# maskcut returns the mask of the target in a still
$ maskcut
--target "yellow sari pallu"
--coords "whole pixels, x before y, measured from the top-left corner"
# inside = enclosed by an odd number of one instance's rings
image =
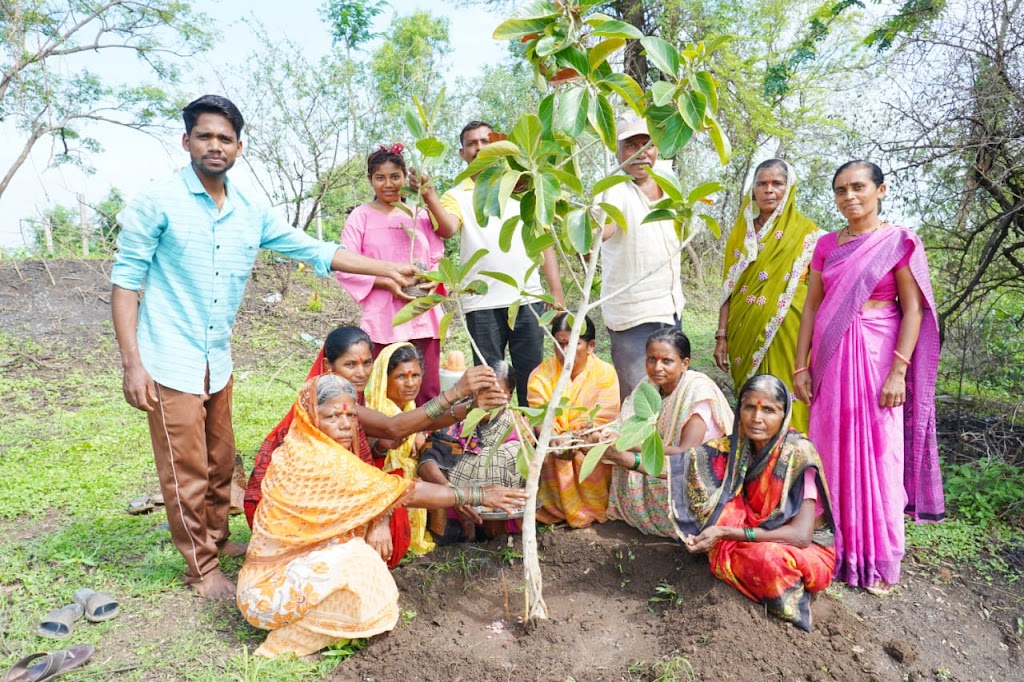
[[[758,232],[754,227],[757,208],[749,191],[726,245],[723,285],[721,303],[730,302],[727,332],[730,368],[735,392],[752,376],[759,373],[772,374],[782,379],[791,393],[797,335],[807,291],[806,275],[815,246],[823,232],[796,208],[796,179],[793,168],[787,164],[788,184],[785,197]],[[792,427],[806,435],[809,422],[808,408],[803,402],[794,402]]]
[[[374,362],[372,371],[365,388],[364,395],[366,406],[390,417],[416,409],[415,402],[411,401],[400,407],[387,396],[388,380],[387,368],[390,360],[395,351],[403,346],[412,346],[407,341],[388,345],[383,349]],[[383,472],[402,472],[401,476],[408,480],[414,480],[416,473],[418,458],[415,448],[415,434],[411,434],[387,452]],[[408,509],[411,533],[410,551],[418,556],[427,553],[435,549],[435,544],[427,529],[427,511],[422,509]]]
[[[383,473],[322,433],[316,426],[316,377],[308,381],[295,404],[293,423],[268,468],[262,484],[263,497],[255,513],[252,538],[238,579],[237,604],[244,617],[253,626],[271,631],[256,653],[267,658],[283,654],[308,655],[339,641],[370,636],[393,629],[398,619],[398,589],[383,559],[363,540],[369,523],[399,505],[413,484],[401,478]]]

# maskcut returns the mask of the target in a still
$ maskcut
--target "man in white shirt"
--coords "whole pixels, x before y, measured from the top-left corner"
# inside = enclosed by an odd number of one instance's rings
[[[602,304],[602,314],[610,336],[612,361],[618,375],[621,396],[624,400],[646,375],[646,339],[656,331],[667,326],[680,327],[680,315],[685,301],[681,286],[679,240],[672,222],[667,220],[641,224],[651,210],[650,205],[664,197],[662,192],[646,170],[657,162],[657,148],[653,145],[640,151],[650,140],[646,120],[627,115],[617,121],[617,159],[620,164],[636,155],[623,169],[633,180],[614,186],[602,194],[600,200],[620,208],[627,223],[625,231],[612,221],[603,229],[601,297],[631,286]]]
[[[519,213],[519,202],[509,199],[501,218],[492,217],[484,227],[477,223],[473,206],[474,175],[439,198],[429,182],[423,183],[422,198],[435,217],[437,234],[445,240],[462,231],[460,257],[464,263],[479,249],[487,249],[488,253],[476,263],[466,280],[481,279],[489,286],[486,294],[464,296],[463,305],[470,334],[484,356],[482,360],[474,354],[475,364],[490,363],[504,359],[506,346],[517,377],[516,390],[519,404],[525,406],[529,376],[543,358],[543,332],[537,320],[544,311],[544,304],[536,299],[521,295],[519,290],[504,283],[479,274],[482,270],[507,273],[518,281],[534,264],[527,254],[521,235],[522,223],[517,226],[509,252],[503,252],[498,244],[503,221]],[[461,130],[459,155],[468,165],[488,142],[494,127],[482,121],[471,121]],[[551,247],[543,253],[542,270],[552,296],[558,304],[563,305],[563,294],[556,257]],[[528,281],[521,283],[523,292],[540,295],[544,292],[535,269]],[[508,325],[509,308],[517,302],[521,303],[513,328]]]

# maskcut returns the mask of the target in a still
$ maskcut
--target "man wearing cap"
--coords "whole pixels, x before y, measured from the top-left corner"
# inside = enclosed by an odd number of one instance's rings
[[[517,225],[508,252],[503,252],[498,244],[503,222],[519,212],[519,202],[509,199],[501,218],[491,217],[486,226],[478,224],[473,206],[473,196],[476,176],[467,179],[438,198],[427,177],[410,173],[410,185],[415,188],[424,187],[421,195],[436,220],[437,234],[446,240],[461,231],[461,261],[466,262],[481,248],[489,252],[476,263],[467,276],[467,281],[482,279],[489,287],[485,294],[468,294],[462,298],[468,331],[485,358],[474,357],[475,364],[503,361],[506,347],[517,378],[515,389],[520,406],[527,406],[527,385],[530,375],[543,359],[544,332],[537,320],[544,311],[544,304],[521,294],[520,290],[480,273],[484,271],[505,272],[518,279],[533,267],[533,261],[527,253],[521,236],[522,224]],[[471,121],[461,130],[459,155],[467,165],[474,160],[481,149],[489,143],[493,127],[484,121]],[[564,304],[558,264],[553,248],[544,250],[541,269],[553,299],[560,305]],[[523,293],[539,295],[544,293],[538,273],[534,268],[529,279],[519,283]],[[520,305],[512,327],[509,323],[509,310],[516,302]]]
[[[645,346],[647,338],[658,329],[669,326],[680,327],[680,315],[685,301],[681,285],[679,248],[680,242],[671,220],[641,223],[651,210],[651,204],[661,199],[664,195],[646,170],[657,162],[657,147],[642,148],[650,141],[646,120],[627,115],[617,121],[617,160],[633,181],[618,184],[602,194],[600,200],[620,209],[626,221],[625,227],[610,221],[603,229],[601,297],[631,286],[602,304],[602,314],[610,335],[612,361],[618,375],[621,395],[623,401],[645,376]]]

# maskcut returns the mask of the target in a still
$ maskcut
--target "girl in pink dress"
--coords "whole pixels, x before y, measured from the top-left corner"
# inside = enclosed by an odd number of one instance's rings
[[[389,147],[381,147],[367,158],[367,175],[374,193],[374,201],[355,207],[346,221],[341,237],[341,244],[351,251],[368,257],[404,261],[411,259],[423,270],[433,270],[445,252],[443,242],[435,233],[429,212],[421,208],[413,218],[400,206],[402,199],[400,191],[407,181],[407,173],[402,144],[397,143]],[[338,273],[338,281],[362,309],[361,327],[372,340],[374,358],[385,347],[396,342],[409,342],[416,346],[423,358],[423,381],[415,404],[422,405],[439,393],[440,321],[443,312],[439,306],[397,327],[391,325],[393,318],[413,297],[402,291],[401,287],[390,278]]]
[[[876,593],[886,593],[898,582],[905,545],[904,512],[918,521],[939,521],[945,516],[936,442],[934,393],[939,355],[939,338],[927,260],[921,240],[908,228],[883,222],[878,215],[886,189],[882,172],[873,162],[853,161],[840,167],[833,178],[834,196],[848,226],[819,240],[810,265],[809,290],[798,336],[794,377],[795,396],[811,406],[809,436],[820,454],[832,498],[836,535],[836,578]]]

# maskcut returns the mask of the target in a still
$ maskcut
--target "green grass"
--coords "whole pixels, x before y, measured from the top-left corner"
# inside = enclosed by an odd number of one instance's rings
[[[83,679],[155,680],[319,680],[355,649],[339,648],[315,663],[299,660],[266,661],[250,655],[266,634],[246,624],[233,604],[212,604],[192,596],[181,582],[185,563],[170,541],[163,512],[133,517],[124,512],[128,499],[159,490],[145,417],[122,401],[120,373],[111,338],[79,345],[74,356],[56,344],[46,349],[20,338],[0,334],[0,362],[8,369],[0,380],[0,479],[0,658],[0,671],[29,653],[85,642],[93,643],[100,653],[81,674]],[[244,338],[245,352],[256,359],[237,367],[234,393],[236,442],[249,464],[261,440],[289,407],[314,353],[279,334],[273,324],[253,325]],[[104,624],[77,623],[73,637],[60,643],[36,638],[35,630],[42,615],[71,601],[72,593],[81,586],[110,592],[121,602],[122,615]],[[232,517],[232,537],[243,542],[250,535],[243,517]],[[221,564],[229,574],[236,574],[241,561],[227,558]]]

